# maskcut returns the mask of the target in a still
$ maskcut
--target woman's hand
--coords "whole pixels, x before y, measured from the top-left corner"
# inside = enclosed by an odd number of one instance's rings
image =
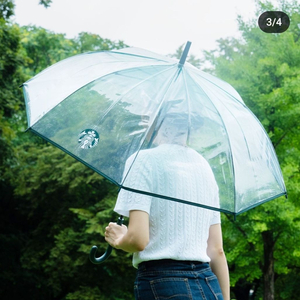
[[[105,236],[105,240],[114,248],[118,249],[119,247],[118,248],[119,243],[127,232],[127,226],[123,225],[121,226],[116,223],[112,223],[112,222],[106,227]]]
[[[147,245],[149,241],[149,216],[145,211],[134,210],[130,211],[128,228],[124,225],[121,226],[115,223],[110,223],[106,228],[105,235],[105,239],[113,248],[120,249],[126,252],[135,253],[133,252],[143,251]]]

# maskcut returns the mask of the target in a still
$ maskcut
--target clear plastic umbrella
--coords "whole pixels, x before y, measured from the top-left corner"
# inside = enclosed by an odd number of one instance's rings
[[[126,48],[121,50],[86,53],[66,59],[48,68],[23,84],[29,129],[77,159],[124,190],[150,195],[164,199],[220,211],[236,215],[265,202],[286,194],[286,190],[278,161],[271,142],[261,123],[247,107],[235,89],[227,83],[194,67],[185,61],[190,47],[189,41],[179,62],[174,59],[136,48]],[[197,188],[197,177],[201,176],[196,159],[188,162],[181,157],[187,155],[191,158],[195,154],[199,154],[210,166],[219,188],[220,202],[204,202],[200,197],[175,193],[174,189],[166,188],[171,183],[169,178],[176,176],[182,178],[182,184],[188,182]],[[172,163],[156,166],[148,150],[162,149],[167,144],[172,144]],[[146,168],[145,161],[149,157],[147,164],[154,169],[147,175],[136,178],[133,174],[143,174]],[[177,146],[182,146],[190,152],[183,155]],[[164,174],[164,176],[156,176],[152,174]],[[168,140],[161,138],[168,135]]]

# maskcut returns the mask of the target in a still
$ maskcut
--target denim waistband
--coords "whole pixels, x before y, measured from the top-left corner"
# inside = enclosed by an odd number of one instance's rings
[[[206,262],[194,261],[182,260],[164,259],[160,259],[162,260],[157,260],[145,261],[139,264],[138,267],[139,270],[144,269],[161,268],[159,267],[174,266],[191,267],[193,268],[204,265],[209,264]]]

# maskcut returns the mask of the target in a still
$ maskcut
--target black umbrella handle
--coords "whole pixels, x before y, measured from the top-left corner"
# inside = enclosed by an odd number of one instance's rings
[[[98,248],[97,246],[93,246],[90,251],[89,257],[91,262],[95,264],[99,264],[105,261],[110,255],[113,249],[111,245],[110,244],[107,248],[106,252],[100,257],[98,258],[96,258],[96,253]],[[122,215],[118,219],[117,224],[121,226],[122,226],[124,220]]]

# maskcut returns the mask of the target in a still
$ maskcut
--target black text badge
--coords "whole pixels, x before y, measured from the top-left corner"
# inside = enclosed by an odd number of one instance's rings
[[[261,30],[267,33],[281,33],[287,30],[290,24],[290,20],[287,14],[283,12],[279,11],[267,11],[260,15],[260,16],[258,20],[258,24]]]

